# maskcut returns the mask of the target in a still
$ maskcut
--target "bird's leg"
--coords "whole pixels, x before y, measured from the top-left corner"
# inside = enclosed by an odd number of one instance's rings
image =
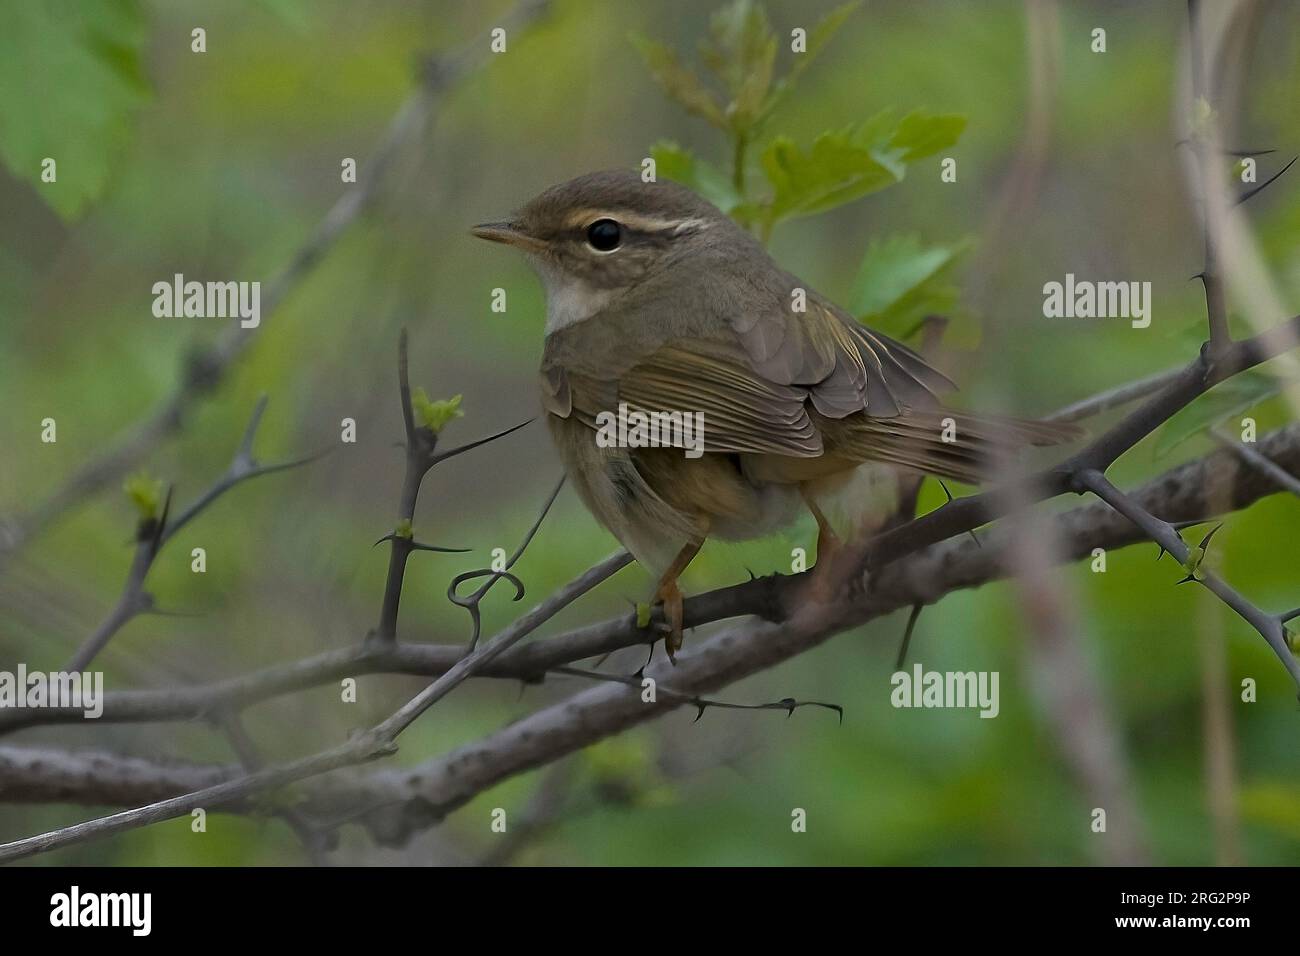
[[[703,546],[703,539],[697,542],[692,542],[683,547],[659,581],[652,603],[662,602],[665,616],[670,629],[665,638],[665,648],[671,661],[675,664],[675,653],[683,645],[684,597],[676,581]]]
[[[834,556],[843,549],[844,544],[831,525],[812,495],[805,486],[800,485],[800,494],[816,521],[818,528],[817,558],[811,573],[810,585],[812,595],[821,602],[827,602],[832,598],[835,585],[831,572]]]
[[[800,494],[816,521],[818,528],[817,557],[816,565],[821,566],[824,561],[828,562],[832,555],[843,547],[843,543],[805,485],[800,485]]]

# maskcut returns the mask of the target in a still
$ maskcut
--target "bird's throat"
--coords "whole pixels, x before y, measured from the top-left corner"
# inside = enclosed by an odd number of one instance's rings
[[[545,290],[547,302],[547,318],[545,333],[549,335],[593,317],[608,305],[613,295],[613,290],[596,288],[585,280],[548,262],[534,261],[534,265]]]

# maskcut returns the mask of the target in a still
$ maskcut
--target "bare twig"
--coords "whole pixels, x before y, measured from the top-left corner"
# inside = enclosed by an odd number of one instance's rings
[[[319,455],[271,465],[260,465],[252,455],[252,445],[267,403],[265,394],[258,400],[237,451],[224,473],[197,499],[173,520],[169,520],[170,491],[161,515],[143,518],[138,529],[136,551],[120,598],[108,616],[77,650],[65,668],[69,671],[83,671],[122,627],[133,618],[153,608],[155,599],[145,590],[146,579],[161,549],[180,530],[227,491],[244,481],[301,466],[317,459]]]
[[[1246,444],[1235,440],[1218,428],[1212,428],[1210,432],[1212,436],[1220,445],[1229,450],[1248,465],[1261,471],[1281,488],[1300,496],[1300,479],[1280,467],[1271,460]]]
[[[1192,126],[1190,142],[1195,157],[1197,198],[1202,211],[1204,240],[1204,267],[1199,276],[1204,286],[1209,330],[1209,346],[1213,353],[1227,348],[1231,341],[1228,324],[1226,295],[1220,270],[1218,249],[1220,241],[1222,212],[1219,208],[1218,193],[1208,181],[1218,174],[1217,161],[1220,151],[1212,116],[1215,97],[1206,76],[1205,52],[1202,34],[1200,0],[1188,0],[1190,35],[1190,58],[1192,82]]]
[[[296,809],[292,807],[280,808],[276,813],[296,835],[306,851],[314,866],[323,866],[327,864],[327,852],[337,847],[337,837],[335,833],[319,830]],[[245,774],[253,773],[264,768],[264,762],[255,743],[249,735],[239,715],[234,713],[225,713],[217,721],[239,760]]]
[[[835,711],[843,724],[843,706],[817,701],[800,701],[789,697],[778,701],[754,704],[743,704],[708,698],[702,696],[683,693],[655,684],[653,697],[662,696],[678,704],[686,704],[697,708],[696,722],[702,717],[708,708],[747,710],[782,710],[789,716],[797,709],[805,707],[818,707]],[[614,674],[583,668],[566,666],[554,668],[552,673],[600,681],[618,683],[644,691],[646,679],[643,670],[631,675]]]
[[[1183,368],[1171,369],[1124,384],[1062,407],[1044,418],[1047,422],[1077,422],[1106,412],[1155,393],[1168,386],[1182,374]]]

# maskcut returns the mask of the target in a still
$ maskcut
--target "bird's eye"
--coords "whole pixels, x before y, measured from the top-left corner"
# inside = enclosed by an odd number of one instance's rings
[[[611,252],[618,248],[621,242],[621,228],[618,222],[607,218],[594,221],[587,229],[587,241],[592,248],[600,252]]]

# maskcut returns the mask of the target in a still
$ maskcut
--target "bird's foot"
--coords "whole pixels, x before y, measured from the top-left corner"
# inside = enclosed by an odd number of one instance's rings
[[[662,602],[664,614],[668,629],[664,637],[666,651],[671,662],[675,664],[675,653],[683,646],[684,597],[678,585],[675,577],[666,577],[660,582],[652,603]]]

